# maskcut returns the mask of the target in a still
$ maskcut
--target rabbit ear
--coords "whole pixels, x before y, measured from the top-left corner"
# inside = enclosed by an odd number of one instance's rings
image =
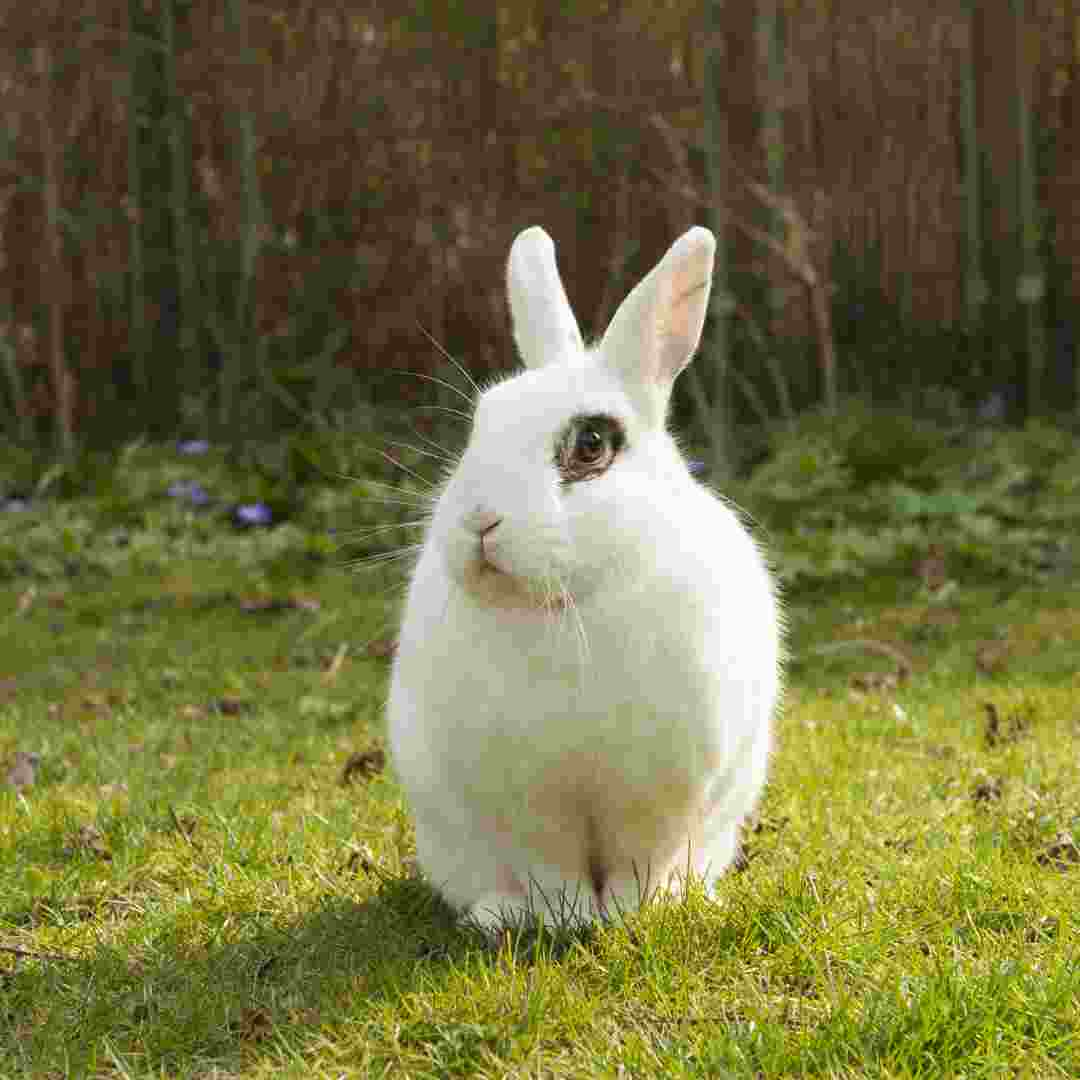
[[[512,245],[508,262],[508,292],[514,335],[520,357],[528,368],[536,368],[565,357],[569,353],[582,354],[584,347],[579,327],[571,309],[557,269],[554,245],[549,235],[541,227],[533,226],[519,233]]]
[[[662,421],[674,379],[690,361],[699,343],[708,304],[715,251],[715,238],[707,228],[693,227],[676,241],[657,265],[632,291],[621,304],[602,339],[600,351],[604,364],[621,374],[628,390],[647,401],[657,421]]]

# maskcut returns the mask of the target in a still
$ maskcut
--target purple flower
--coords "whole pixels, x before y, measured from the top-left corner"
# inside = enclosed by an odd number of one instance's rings
[[[708,470],[705,461],[695,459],[688,461],[688,468],[691,474],[696,476],[702,474]]]
[[[190,456],[197,456],[207,453],[209,449],[209,444],[207,440],[188,440],[177,443],[177,450],[181,455]]]
[[[271,509],[265,504],[260,502],[249,504],[241,504],[236,506],[233,513],[234,520],[237,524],[248,527],[266,526],[272,523],[273,517]]]
[[[188,501],[195,506],[205,506],[211,501],[211,497],[201,485],[193,481],[180,481],[170,485],[167,491],[169,497]]]

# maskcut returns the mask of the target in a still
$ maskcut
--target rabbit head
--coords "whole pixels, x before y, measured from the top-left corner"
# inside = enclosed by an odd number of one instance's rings
[[[599,343],[586,347],[560,280],[552,240],[539,226],[517,235],[508,258],[508,290],[515,342],[527,370],[487,389],[478,399],[467,448],[437,501],[428,540],[441,550],[450,579],[478,604],[487,607],[551,613],[586,599],[617,571],[625,575],[636,563],[651,558],[650,550],[679,490],[694,482],[664,423],[673,382],[691,359],[699,343],[709,297],[715,242],[709,230],[692,227],[623,301]]]

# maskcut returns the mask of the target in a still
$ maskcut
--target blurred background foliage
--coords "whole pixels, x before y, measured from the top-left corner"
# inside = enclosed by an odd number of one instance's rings
[[[931,6],[916,0],[618,0],[377,3],[331,0],[48,0],[5,7],[0,19],[0,425],[8,445],[64,455],[138,438],[204,438],[227,444],[300,430],[330,446],[336,430],[377,431],[402,410],[454,408],[452,391],[403,372],[461,381],[421,326],[479,378],[513,367],[503,291],[503,264],[514,233],[539,221],[554,235],[568,292],[587,335],[599,335],[623,294],[683,228],[704,221],[722,237],[715,292],[703,354],[677,397],[678,420],[721,475],[774,454],[779,436],[854,399],[917,417],[938,410],[982,424],[1054,416],[1071,424],[1078,407],[1074,305],[1080,238],[1077,126],[1080,13],[1074,0],[956,0]],[[873,468],[848,445],[840,470]],[[912,455],[913,428],[887,452]],[[435,411],[415,414],[429,434],[440,426]]]

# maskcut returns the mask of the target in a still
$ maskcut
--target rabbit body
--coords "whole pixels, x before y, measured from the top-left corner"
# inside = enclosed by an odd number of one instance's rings
[[[534,228],[518,238],[510,263],[511,304],[518,346],[530,369],[489,389],[479,399],[469,445],[439,496],[409,591],[393,672],[388,714],[392,754],[415,813],[418,863],[447,899],[485,926],[536,911],[586,918],[632,908],[691,873],[712,880],[732,862],[740,825],[764,785],[779,687],[780,622],[769,572],[734,512],[695,480],[663,423],[671,383],[697,347],[712,256],[711,235],[700,229],[689,232],[626,301],[599,345],[586,351],[569,312],[546,235]]]

